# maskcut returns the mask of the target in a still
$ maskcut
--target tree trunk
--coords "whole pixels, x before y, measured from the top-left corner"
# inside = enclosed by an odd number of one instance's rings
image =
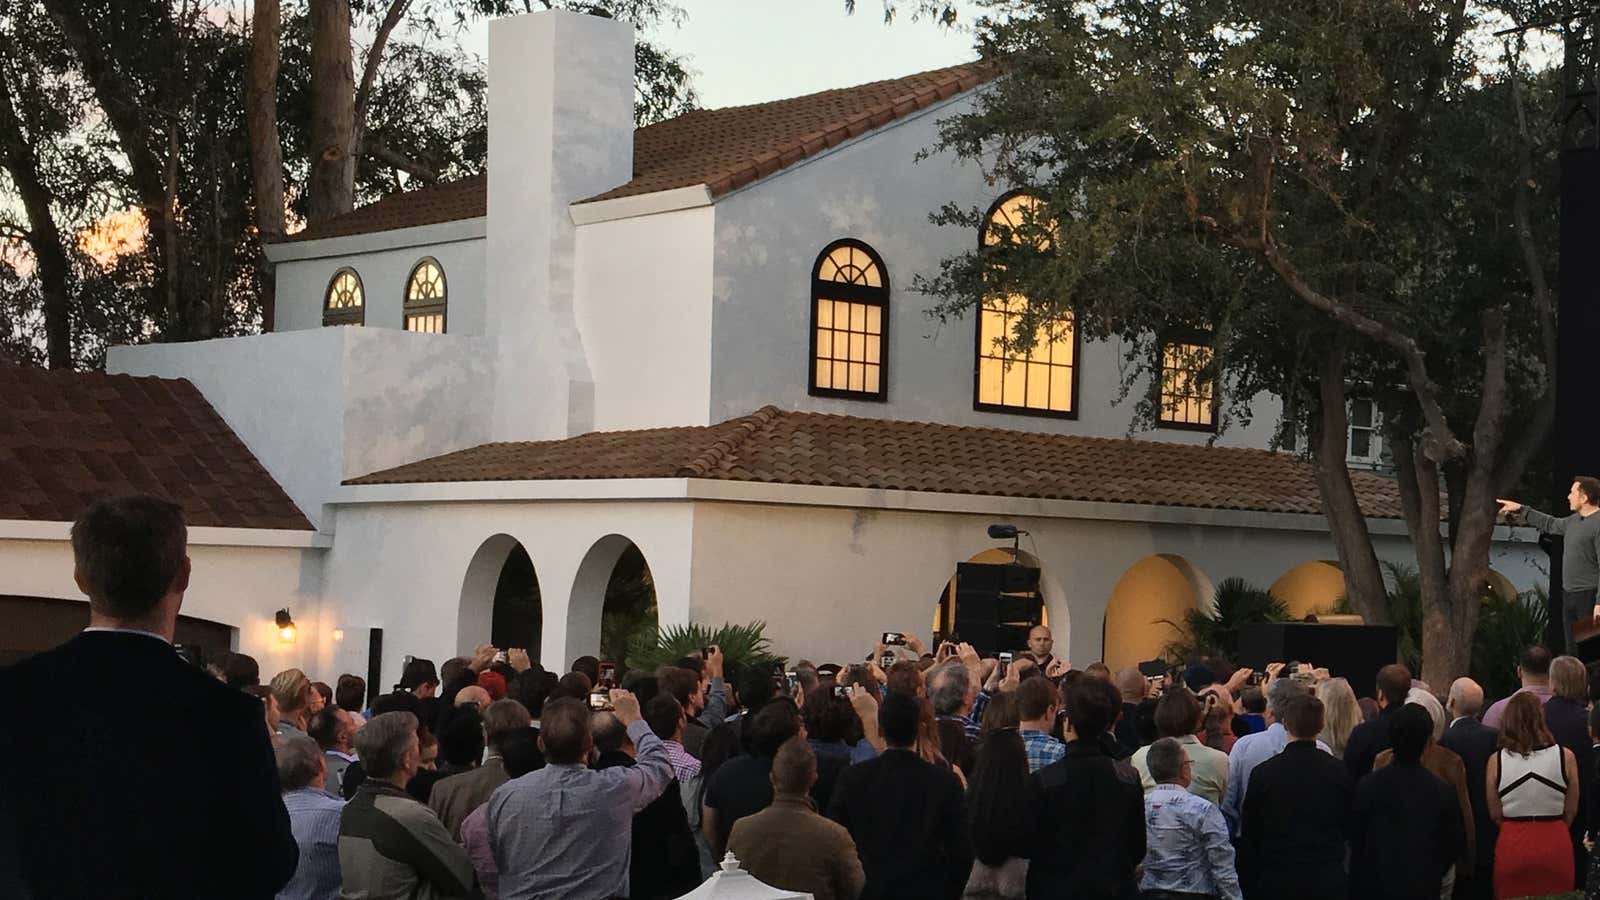
[[[1344,349],[1335,345],[1326,352],[1321,366],[1318,415],[1312,436],[1312,452],[1319,493],[1344,576],[1346,596],[1351,606],[1369,623],[1379,624],[1388,623],[1387,593],[1364,515],[1357,500],[1346,462],[1346,437],[1348,428],[1344,382]]]
[[[355,128],[350,11],[348,0],[312,0],[310,5],[312,33],[311,89],[312,95],[311,154],[308,190],[308,222],[316,223],[348,211],[353,207],[354,185],[354,157],[352,152]]]
[[[282,146],[278,123],[276,96],[281,53],[281,0],[255,0],[252,22],[251,47],[245,85],[246,115],[251,151],[251,167],[258,239],[263,246],[281,239],[286,231],[285,193]],[[273,265],[263,253],[258,262],[260,274],[263,331],[272,332],[275,322],[275,274]]]
[[[36,275],[41,285],[48,365],[53,369],[69,369],[73,364],[71,320],[70,261],[51,209],[51,196],[40,175],[37,155],[24,136],[4,67],[0,67],[0,162],[16,187],[29,223],[28,241],[36,263]]]

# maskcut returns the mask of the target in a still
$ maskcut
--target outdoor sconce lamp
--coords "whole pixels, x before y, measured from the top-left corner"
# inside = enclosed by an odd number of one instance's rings
[[[296,627],[288,609],[282,608],[275,615],[275,623],[278,630],[279,640],[284,643],[293,643],[296,639]]]

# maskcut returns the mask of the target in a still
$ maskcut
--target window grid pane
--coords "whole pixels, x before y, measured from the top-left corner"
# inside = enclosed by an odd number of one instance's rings
[[[1037,327],[1034,347],[1025,353],[1015,349],[1007,351],[1002,345],[1005,337],[1014,336],[1028,299],[1020,295],[986,298],[980,317],[980,339],[978,401],[984,405],[1059,412],[1072,412],[1074,327],[1071,319]]]
[[[816,331],[815,388],[875,394],[880,391],[882,358],[881,307],[870,304],[835,300],[824,297],[816,299]]]
[[[1160,421],[1164,423],[1208,427],[1214,425],[1214,385],[1207,371],[1212,361],[1213,351],[1209,345],[1190,343],[1171,343],[1163,346],[1162,357],[1160,405]]]

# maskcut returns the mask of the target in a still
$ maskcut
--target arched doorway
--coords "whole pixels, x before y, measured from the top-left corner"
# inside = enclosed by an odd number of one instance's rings
[[[1016,652],[1025,648],[1027,632],[1036,625],[1049,625],[1048,611],[1044,600],[1042,567],[1037,558],[1028,552],[1007,547],[986,549],[958,565],[936,602],[932,627],[933,642],[950,637],[973,644],[984,655],[1000,651]]]
[[[485,640],[499,647],[527,648],[532,660],[541,662],[542,604],[536,570],[527,551],[516,539],[499,533],[485,541],[469,564],[463,586],[458,620],[457,653],[468,654]]]
[[[579,567],[568,612],[567,663],[583,655],[594,654],[618,664],[618,677],[626,671],[627,645],[642,633],[654,634],[658,621],[655,586],[647,560],[639,547],[624,535],[610,534],[599,539],[589,550]]]
[[[1309,561],[1293,567],[1280,576],[1268,589],[1271,594],[1284,602],[1292,619],[1301,619],[1310,614],[1332,613],[1345,593],[1345,584],[1342,569],[1334,561]]]
[[[1182,635],[1177,625],[1189,610],[1208,608],[1214,590],[1208,579],[1180,555],[1158,554],[1140,560],[1125,572],[1114,589],[1107,605],[1104,626],[1102,659],[1113,671],[1158,657],[1165,646]]]

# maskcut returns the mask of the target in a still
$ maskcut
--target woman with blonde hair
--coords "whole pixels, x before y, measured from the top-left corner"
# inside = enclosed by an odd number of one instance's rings
[[[269,683],[269,688],[277,704],[280,716],[278,731],[279,736],[305,736],[309,721],[310,694],[312,690],[311,682],[301,669],[292,668],[276,674]]]
[[[1522,691],[1512,695],[1504,709],[1499,738],[1499,750],[1488,760],[1485,796],[1490,817],[1501,829],[1495,846],[1493,883],[1496,897],[1505,898],[1560,894],[1572,891],[1575,869],[1568,828],[1576,817],[1579,801],[1579,780],[1575,756],[1557,743],[1545,723],[1541,704],[1534,694]]]
[[[1364,719],[1361,708],[1347,680],[1341,677],[1328,679],[1317,686],[1315,695],[1323,703],[1325,714],[1324,728],[1317,738],[1326,744],[1334,757],[1341,759],[1352,732]]]
[[[1593,745],[1589,732],[1587,669],[1582,661],[1570,655],[1561,655],[1552,660],[1549,671],[1551,695],[1544,705],[1544,721],[1556,743],[1572,754],[1578,765],[1580,798],[1588,798],[1594,774]],[[1575,871],[1581,878],[1589,871],[1589,854],[1583,842],[1588,818],[1580,808],[1580,814],[1570,827],[1574,858]]]

